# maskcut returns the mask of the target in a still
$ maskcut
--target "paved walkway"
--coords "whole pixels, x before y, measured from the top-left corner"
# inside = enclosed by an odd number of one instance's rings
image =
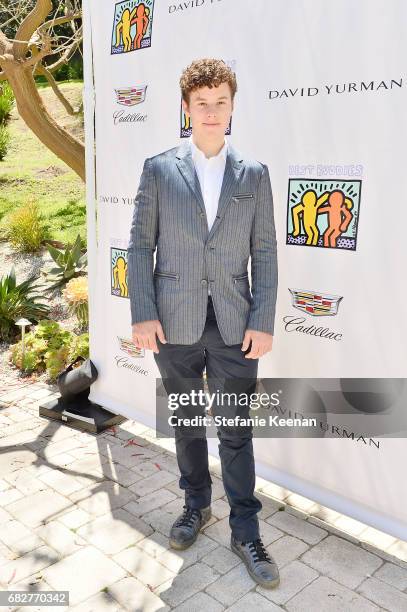
[[[97,437],[38,417],[38,404],[53,397],[54,389],[44,384],[10,380],[1,380],[0,396],[0,588],[33,591],[70,590],[70,611],[81,612],[175,610],[179,612],[219,612],[223,610],[238,612],[255,607],[257,612],[284,610],[292,612],[407,610],[407,544],[258,478],[257,493],[263,504],[260,520],[263,540],[280,566],[281,585],[269,591],[255,585],[240,561],[229,549],[228,505],[221,480],[218,461],[212,461],[213,495],[213,517],[192,548],[181,553],[168,548],[168,529],[182,509],[183,498],[178,487],[178,471],[172,440],[156,441],[154,431],[132,420]],[[1,610],[67,610],[67,607],[14,607]]]

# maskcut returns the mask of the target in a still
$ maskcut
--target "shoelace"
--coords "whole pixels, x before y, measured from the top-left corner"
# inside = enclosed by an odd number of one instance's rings
[[[198,509],[194,509],[187,506],[183,506],[184,510],[182,515],[176,522],[176,526],[178,527],[185,526],[189,527],[192,526],[193,522],[194,522],[195,518],[200,518],[200,512]]]
[[[248,545],[249,550],[253,557],[253,561],[266,561],[271,563],[271,560],[260,538],[253,541],[242,542],[242,545]]]

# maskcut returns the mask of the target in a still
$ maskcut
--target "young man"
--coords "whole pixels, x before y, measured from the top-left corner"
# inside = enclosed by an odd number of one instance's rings
[[[128,281],[131,309],[133,342],[137,347],[152,350],[167,392],[180,393],[203,389],[203,373],[206,368],[209,391],[219,389],[214,380],[235,381],[237,387],[247,393],[256,381],[259,358],[272,349],[277,284],[277,260],[272,193],[267,165],[244,157],[226,141],[225,134],[231,118],[237,85],[234,73],[222,60],[202,59],[194,62],[184,70],[180,80],[183,108],[192,125],[192,136],[184,144],[145,160],[137,195],[128,251]],[[278,568],[261,541],[257,514],[263,506],[254,494],[255,476],[251,428],[221,426],[217,429],[223,481],[230,506],[231,548],[244,562],[252,578],[264,587],[275,587],[279,581]],[[204,427],[185,427],[175,426],[176,453],[181,475],[179,483],[185,494],[184,511],[171,528],[170,545],[177,549],[186,549],[195,541],[200,530],[211,516],[211,479],[208,468],[208,451]],[[251,256],[251,292],[247,268]],[[242,410],[232,406],[230,414]],[[155,271],[153,256],[157,248]]]

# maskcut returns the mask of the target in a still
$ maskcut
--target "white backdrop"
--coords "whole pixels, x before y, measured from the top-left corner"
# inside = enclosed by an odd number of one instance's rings
[[[273,188],[279,259],[279,287],[273,352],[260,361],[259,377],[382,377],[405,377],[407,372],[406,261],[405,143],[407,139],[407,75],[405,70],[407,5],[403,0],[391,0],[385,4],[378,0],[290,0],[197,0],[175,4],[166,0],[84,1],[85,29],[85,93],[91,354],[100,374],[89,396],[111,410],[153,426],[155,419],[155,376],[160,376],[151,353],[132,349],[130,311],[126,277],[127,249],[135,196],[144,159],[181,143],[182,124],[179,79],[182,70],[196,57],[223,57],[235,70],[239,84],[229,139],[240,151],[269,165]],[[258,474],[407,541],[406,443],[404,438],[358,439],[256,439],[255,444]],[[329,202],[319,202],[318,215],[307,202],[314,190],[317,199],[325,193]],[[346,221],[329,240],[328,234],[340,225],[334,215],[337,207]],[[304,222],[308,219],[316,232],[316,244],[306,244],[312,237]],[[300,211],[298,235],[293,235],[293,219]],[[217,454],[217,440],[211,440],[210,451]],[[96,168],[92,163],[95,142]]]

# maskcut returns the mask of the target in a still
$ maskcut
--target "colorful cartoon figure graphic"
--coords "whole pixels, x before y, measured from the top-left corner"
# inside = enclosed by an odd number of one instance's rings
[[[339,190],[335,190],[329,195],[328,204],[319,208],[318,212],[319,214],[326,213],[328,214],[328,227],[324,233],[323,238],[325,248],[326,247],[336,247],[338,238],[341,234],[346,231],[353,218],[351,211],[353,207],[353,203],[351,199],[346,197],[344,193]]]
[[[134,8],[131,14],[128,8],[123,11],[121,19],[118,23],[116,27],[116,40],[115,45],[117,48],[120,44],[122,37],[124,47],[124,51],[127,52],[131,50],[132,42],[130,31],[130,22],[133,14]]]
[[[289,186],[287,216],[287,244],[318,247],[356,250],[356,243],[358,226],[361,186],[361,180],[350,180],[336,181],[304,179],[289,179]]]
[[[135,35],[133,41],[133,49],[141,49],[141,41],[145,34],[149,23],[149,9],[142,3],[136,7],[136,16],[130,16],[130,25],[136,24],[136,30]]]
[[[317,217],[319,210],[318,210],[327,200],[329,196],[329,192],[326,192],[318,198],[317,193],[311,189],[303,193],[300,203],[293,207],[291,211],[294,230],[292,234],[295,237],[300,234],[300,219],[301,219],[307,238],[306,245],[317,245],[319,236],[319,230],[317,226]]]
[[[112,288],[112,294],[121,297],[128,297],[127,270],[127,251],[121,249],[111,248],[111,266]]]
[[[183,114],[184,122],[183,129],[185,130],[189,130],[191,127],[190,119],[190,115],[184,112]]]
[[[115,11],[111,54],[124,53],[151,45],[151,28],[152,18],[153,0],[144,0],[141,2],[138,0],[126,0],[115,5]]]

